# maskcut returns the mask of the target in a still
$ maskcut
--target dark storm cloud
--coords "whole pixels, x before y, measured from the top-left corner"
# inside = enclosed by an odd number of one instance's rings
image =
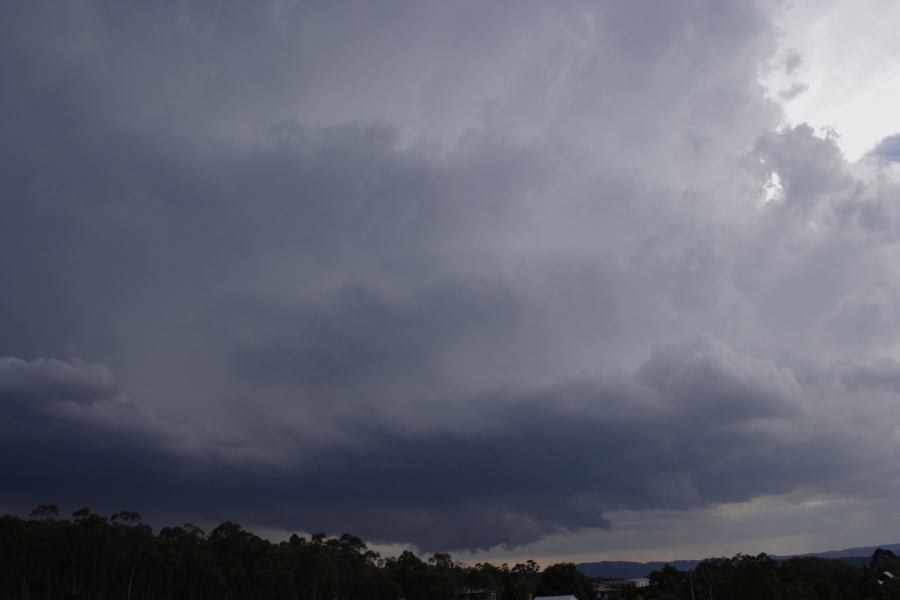
[[[883,359],[883,360],[849,370],[843,378],[843,382],[852,389],[857,388],[882,388],[894,391],[900,391],[900,363],[891,359]]]
[[[162,520],[235,518],[282,528],[346,530],[380,541],[410,541],[429,549],[483,548],[609,525],[607,511],[705,507],[780,493],[890,493],[883,477],[897,466],[891,457],[894,421],[878,417],[892,400],[891,358],[896,337],[896,182],[886,167],[851,168],[834,145],[805,126],[775,130],[780,115],[757,81],[760,66],[773,56],[775,35],[764,5],[745,2],[644,3],[407,5],[189,2],[174,6],[93,4],[6,6],[0,22],[0,172],[0,411],[7,506],[52,501],[98,509],[133,508]]]
[[[342,431],[356,440],[354,447],[317,448],[306,465],[235,465],[212,438],[198,445],[195,432],[174,429],[133,406],[120,408],[107,394],[108,382],[96,388],[96,398],[86,396],[82,380],[96,373],[109,374],[103,366],[53,362],[69,376],[62,379],[38,363],[7,360],[1,381],[5,403],[24,400],[40,418],[18,422],[13,448],[26,444],[41,448],[34,455],[9,461],[5,468],[16,488],[64,496],[63,501],[109,504],[110,487],[115,487],[115,501],[149,503],[151,515],[181,491],[190,491],[181,501],[183,514],[261,519],[284,527],[349,529],[376,540],[406,539],[425,549],[485,547],[528,542],[551,533],[609,526],[602,512],[615,509],[690,508],[790,490],[797,485],[815,484],[823,468],[832,476],[864,466],[823,452],[846,441],[833,432],[807,430],[806,414],[813,408],[790,371],[767,361],[739,355],[708,336],[688,344],[657,349],[634,378],[586,381],[529,392],[497,392],[466,401],[470,408],[464,420],[427,430],[401,432],[358,416],[342,424]],[[449,398],[419,407],[438,417],[454,409]],[[74,396],[96,416],[66,409]],[[28,386],[22,384],[22,371],[32,371]],[[33,475],[55,473],[51,481]],[[177,459],[177,467],[159,467]],[[134,431],[156,434],[133,437]]]

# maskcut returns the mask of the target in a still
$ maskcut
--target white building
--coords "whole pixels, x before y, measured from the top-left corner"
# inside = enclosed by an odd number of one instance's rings
[[[570,595],[560,595],[556,596],[535,596],[532,600],[577,600],[576,596]]]

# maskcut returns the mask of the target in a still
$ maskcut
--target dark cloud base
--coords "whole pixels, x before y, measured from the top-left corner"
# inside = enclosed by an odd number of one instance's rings
[[[6,499],[22,507],[40,497],[102,510],[133,508],[150,515],[188,515],[203,519],[235,519],[299,530],[351,531],[377,541],[409,541],[427,550],[477,548],[530,542],[552,533],[610,526],[602,512],[619,509],[694,508],[791,491],[798,486],[820,484],[823,473],[838,479],[859,466],[830,450],[845,442],[832,435],[783,435],[812,408],[790,371],[772,363],[739,355],[709,337],[694,343],[657,349],[632,380],[578,383],[526,393],[495,394],[469,400],[482,408],[472,414],[480,428],[398,434],[370,424],[346,423],[341,429],[355,444],[303,450],[303,466],[281,466],[254,461],[238,464],[214,453],[210,440],[195,440],[194,456],[183,454],[194,432],[169,427],[128,405],[106,393],[109,385],[97,365],[59,363],[69,380],[36,364],[7,359],[0,384],[5,420],[0,467],[10,485]],[[98,420],[62,409],[72,405],[109,416]],[[93,374],[98,398],[89,397]]]

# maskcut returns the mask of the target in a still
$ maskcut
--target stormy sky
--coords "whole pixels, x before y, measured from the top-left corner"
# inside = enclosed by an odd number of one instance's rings
[[[786,4],[774,0],[391,2],[194,1],[135,3],[87,1],[3,3],[0,26],[0,509],[22,515],[39,502],[98,511],[137,510],[153,523],[237,521],[276,538],[290,531],[351,532],[373,542],[472,557],[665,558],[766,550],[783,553],[900,541],[900,422],[900,128],[892,99],[900,101],[899,47],[886,23],[900,12],[890,2],[872,0],[867,21],[848,0]]]

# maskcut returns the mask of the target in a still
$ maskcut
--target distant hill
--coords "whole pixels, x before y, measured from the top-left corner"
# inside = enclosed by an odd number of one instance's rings
[[[649,562],[645,563],[625,561],[605,561],[590,563],[580,563],[576,565],[577,569],[589,577],[620,578],[626,579],[642,577],[647,577],[652,571],[661,569],[668,564],[682,570],[691,570],[698,564],[701,560],[677,560],[666,562]]]
[[[576,564],[577,569],[588,577],[627,578],[647,577],[652,571],[660,569],[669,564],[681,570],[693,569],[702,560],[676,560],[674,561],[635,562],[625,561],[606,561]],[[820,558],[844,560],[858,566],[866,564],[875,550],[879,548],[892,551],[900,556],[900,544],[885,544],[883,545],[858,547],[798,555],[772,556],[777,560],[784,560],[797,556],[807,556]]]
[[[900,554],[900,544],[883,544],[885,545],[857,547],[840,550],[836,550],[816,553],[805,554],[802,556],[809,556],[823,558],[842,558],[863,556],[870,558],[874,551],[879,548],[892,551],[896,554]]]

